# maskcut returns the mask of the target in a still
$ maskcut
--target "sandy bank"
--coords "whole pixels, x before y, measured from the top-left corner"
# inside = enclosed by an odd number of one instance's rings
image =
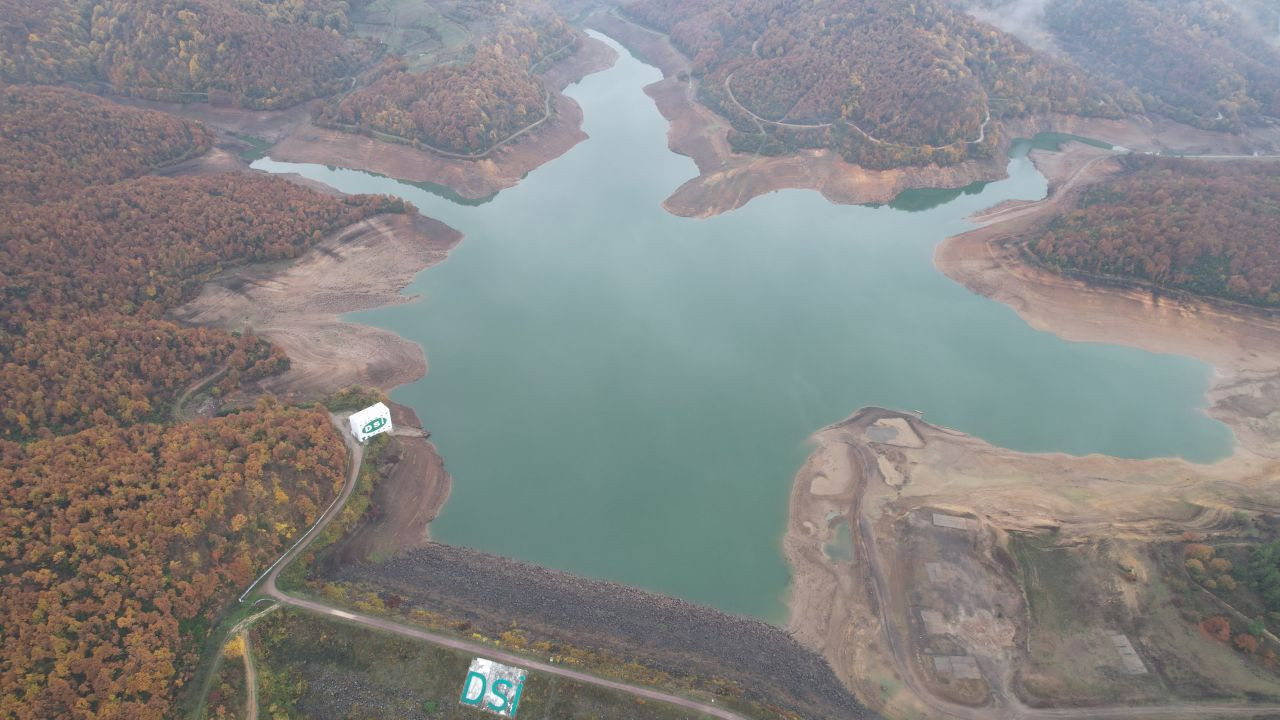
[[[208,283],[197,298],[172,312],[179,321],[234,330],[252,330],[283,349],[292,361],[289,371],[263,380],[253,390],[310,399],[356,383],[388,390],[421,377],[427,370],[422,348],[385,330],[339,321],[340,314],[408,301],[400,292],[423,269],[441,261],[460,238],[460,234],[441,223],[421,216],[388,214],[365,220],[332,235],[293,262],[249,266],[231,271]]]
[[[1135,150],[1238,153],[1280,147],[1280,131],[1259,129],[1254,135],[1236,136],[1208,132],[1162,120],[1139,118],[1117,121],[1057,115],[1023,118],[996,124],[1001,142],[995,159],[969,161],[953,166],[926,166],[874,171],[845,161],[832,151],[809,150],[778,157],[734,153],[727,143],[728,122],[696,101],[696,81],[690,77],[690,61],[675,48],[666,36],[633,23],[615,13],[600,12],[592,15],[587,24],[617,39],[644,60],[662,70],[664,79],[645,88],[669,123],[668,143],[671,150],[694,159],[700,174],[682,185],[663,204],[673,214],[689,217],[707,217],[739,208],[756,196],[787,188],[814,189],[831,201],[843,204],[888,203],[904,190],[915,188],[959,188],[977,181],[999,180],[1007,176],[1004,156],[1013,138],[1054,131],[1103,139]]]
[[[986,225],[942,242],[935,251],[934,262],[941,271],[975,292],[1011,305],[1030,326],[1076,341],[1103,342],[1198,358],[1216,368],[1209,395],[1212,415],[1231,426],[1244,450],[1280,458],[1280,439],[1267,416],[1280,407],[1280,392],[1272,388],[1272,381],[1280,377],[1280,313],[1176,293],[1159,293],[1136,285],[1090,283],[1046,270],[1023,249],[1019,238],[1041,226],[1072,203],[1080,190],[1118,170],[1116,163],[1085,146],[1073,145],[1065,153],[1033,153],[1032,158],[1049,180],[1053,192],[1043,201],[986,211],[973,217]],[[1246,405],[1252,409],[1247,415],[1232,409]],[[1246,403],[1240,395],[1257,396]]]
[[[576,54],[558,62],[542,75],[544,83],[553,93],[554,117],[532,132],[478,160],[455,159],[400,144],[377,141],[367,137],[314,126],[308,119],[294,127],[270,152],[272,158],[281,161],[331,165],[372,172],[411,182],[427,182],[445,187],[467,199],[484,199],[516,184],[531,171],[563,154],[587,137],[581,130],[582,111],[579,105],[561,92],[569,85],[587,75],[609,68],[617,58],[612,49],[597,40],[588,39]]]

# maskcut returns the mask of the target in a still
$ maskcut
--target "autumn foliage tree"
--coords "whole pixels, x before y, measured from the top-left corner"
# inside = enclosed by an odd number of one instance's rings
[[[1280,116],[1280,50],[1255,30],[1260,20],[1268,20],[1267,29],[1275,31],[1276,4],[1257,3],[1254,19],[1240,13],[1250,12],[1249,3],[1228,3],[1215,0],[1178,0],[1174,2],[1150,2],[1143,0],[1056,0],[1048,5],[1045,23],[1061,45],[1081,67],[1098,74],[1115,78],[1133,91],[1146,111],[1205,128],[1236,131],[1263,115]]]
[[[942,0],[905,3],[894,0],[839,0],[817,3],[806,0],[636,0],[625,7],[631,17],[669,33],[675,45],[692,59],[701,100],[732,122],[735,147],[756,152],[784,152],[799,147],[828,147],[867,167],[888,167],[929,163],[952,164],[973,156],[992,157],[996,131],[983,132],[984,120],[1047,112],[1116,116],[1124,110],[1114,99],[1092,87],[1078,71],[1033,51],[1015,38],[978,22]],[[751,114],[775,124],[760,123]]]
[[[137,177],[161,167],[209,150],[212,135],[199,123],[153,111],[131,108],[67,88],[12,85],[0,87],[0,196],[11,201],[38,202],[66,198],[91,184],[105,184]]]
[[[378,132],[405,141],[456,154],[478,154],[547,116],[549,97],[537,73],[546,60],[576,50],[582,35],[542,3],[527,2],[495,4],[494,29],[477,38],[468,56],[458,62],[441,64],[418,72],[411,71],[403,58],[389,58],[371,75],[368,84],[319,109],[315,116],[319,124],[346,130]]]
[[[1100,275],[1137,279],[1158,286],[1271,307],[1280,306],[1280,179],[1280,164],[1251,162],[1211,163],[1132,155],[1124,159],[1124,173],[1085,189],[1076,208],[1058,217],[1027,243],[1032,252],[1054,267]]]
[[[40,432],[65,433],[110,419],[126,423],[159,419],[169,401],[187,384],[225,364],[243,379],[279,370],[286,360],[254,337],[235,337],[223,331],[180,327],[164,318],[165,311],[193,297],[204,280],[228,263],[292,258],[331,231],[379,212],[403,212],[403,201],[371,196],[332,197],[267,176],[222,175],[175,179],[149,177],[88,189],[71,200],[35,205],[15,203],[0,207],[0,360],[0,391],[7,400],[0,412],[6,422],[0,436],[24,439]]]
[[[346,0],[101,0],[91,3],[80,0],[0,0],[0,81],[53,84],[67,82],[105,85],[114,92],[167,101],[210,101],[260,108],[282,107],[337,91],[353,73],[372,58],[372,46],[344,34],[349,25]]]
[[[6,580],[0,588],[0,717],[28,720],[59,718],[166,718],[178,715],[174,700],[188,683],[214,614],[326,508],[346,475],[344,445],[325,410],[286,408],[269,399],[225,417],[166,426],[168,405],[183,388],[214,369],[225,368],[224,385],[281,369],[288,358],[257,337],[174,324],[165,313],[196,294],[204,280],[231,263],[294,258],[329,232],[377,213],[410,211],[402,201],[372,196],[333,197],[269,176],[242,174],[170,179],[138,175],[208,147],[208,134],[200,125],[61,89],[4,87],[0,92],[0,290],[0,560]],[[296,21],[315,1],[267,4]]]
[[[323,410],[297,410],[264,401],[251,411],[169,427],[141,424],[126,428],[101,425],[73,435],[40,440],[21,446],[0,441],[0,486],[5,510],[0,515],[0,558],[7,579],[0,592],[0,632],[4,637],[0,672],[0,716],[22,720],[61,718],[117,718],[130,720],[174,717],[174,690],[189,681],[208,627],[207,619],[235,589],[241,588],[322,511],[344,480],[345,449]]]

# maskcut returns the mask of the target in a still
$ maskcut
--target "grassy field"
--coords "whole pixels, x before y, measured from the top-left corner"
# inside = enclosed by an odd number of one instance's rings
[[[406,719],[481,718],[491,715],[459,704],[459,698],[472,656],[286,609],[261,620],[255,627],[253,645],[259,673],[259,709],[263,718],[314,718],[318,720],[356,720],[393,717]],[[539,674],[530,674],[519,704],[518,717],[596,719],[652,718],[659,720],[694,717],[686,711]]]
[[[357,34],[384,42],[391,53],[405,56],[413,69],[428,67],[461,51],[471,41],[471,33],[460,23],[420,0],[376,0],[352,13],[352,17]]]
[[[1116,584],[1121,581],[1119,568],[1106,560],[1102,553],[1079,548],[1067,549],[1054,547],[1047,537],[1015,540],[1014,549],[1021,569],[1032,621],[1030,636],[1030,661],[1022,679],[1026,690],[1036,696],[1076,702],[1155,699],[1168,694],[1158,674],[1131,675],[1124,673],[1120,658],[1106,633],[1123,631],[1137,645],[1132,622]]]
[[[1276,675],[1257,661],[1206,635],[1193,620],[1202,612],[1191,607],[1195,596],[1162,560],[1162,552],[1147,545],[1126,546],[1108,542],[1069,548],[1055,547],[1050,536],[1016,538],[1013,544],[1031,611],[1030,660],[1021,678],[1023,689],[1034,697],[1051,698],[1055,704],[1218,700],[1259,701],[1275,697],[1280,687]],[[1140,675],[1126,674],[1107,633],[1125,633],[1149,672]]]

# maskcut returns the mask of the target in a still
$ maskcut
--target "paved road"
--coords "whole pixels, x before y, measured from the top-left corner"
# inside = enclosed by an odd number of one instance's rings
[[[335,415],[332,419],[350,449],[351,466],[346,483],[338,497],[313,526],[242,595],[242,601],[256,585],[261,585],[261,592],[284,605],[384,631],[447,648],[481,656],[504,663],[653,701],[671,704],[708,716],[728,720],[747,720],[747,718],[729,710],[649,688],[606,679],[555,665],[500,651],[491,646],[434,633],[386,619],[348,611],[284,593],[277,585],[278,574],[303,552],[340,512],[356,487],[363,458],[363,448],[343,428],[343,419]]]

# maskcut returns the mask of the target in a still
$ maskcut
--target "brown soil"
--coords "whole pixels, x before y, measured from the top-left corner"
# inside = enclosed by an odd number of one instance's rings
[[[159,170],[154,174],[166,177],[195,176],[231,172],[245,172],[249,171],[248,165],[236,154],[220,143],[205,154]]]
[[[387,390],[422,377],[426,371],[425,355],[419,346],[384,330],[338,320],[340,314],[408,301],[400,292],[419,271],[441,261],[462,236],[440,222],[416,215],[379,215],[334,234],[293,262],[243,267],[226,273],[207,284],[197,298],[173,312],[175,318],[188,323],[256,332],[282,348],[292,361],[289,371],[260,381],[253,390],[311,400],[355,383]]]
[[[809,150],[778,157],[733,153],[727,140],[728,122],[696,101],[695,80],[689,78],[690,62],[663,35],[631,22],[614,12],[597,12],[587,23],[616,39],[664,73],[664,79],[645,88],[669,123],[668,143],[671,150],[694,159],[700,174],[677,189],[663,204],[673,214],[690,217],[708,217],[740,207],[757,196],[785,188],[815,189],[830,201],[843,204],[886,203],[911,187],[952,188],[1006,177],[1005,153],[1013,137],[1030,137],[1040,132],[1056,131],[1103,139],[1135,150],[1240,153],[1280,148],[1280,131],[1262,128],[1247,136],[1234,136],[1203,131],[1166,121],[1138,118],[1121,121],[1099,120],[1069,116],[1042,116],[995,124],[1002,141],[995,159],[970,161],[953,166],[925,166],[873,171],[847,162],[831,151]]]
[[[395,460],[385,470],[374,491],[371,510],[359,527],[341,541],[336,558],[343,563],[362,562],[387,557],[404,550],[421,546],[430,540],[428,526],[435,519],[448,497],[451,487],[451,479],[435,446],[426,439],[404,431],[421,427],[421,422],[413,409],[391,402],[392,422],[396,430],[386,454]]]
[[[544,82],[554,94],[555,117],[536,130],[478,160],[455,159],[403,145],[378,141],[367,137],[318,127],[305,120],[271,150],[271,158],[283,161],[332,165],[372,172],[412,182],[427,182],[446,187],[466,199],[483,199],[516,184],[531,171],[563,154],[587,137],[581,130],[582,112],[576,102],[561,93],[564,88],[585,76],[608,68],[616,59],[616,54],[606,44],[590,39],[579,52],[555,64],[543,76]]]
[[[1082,187],[1116,170],[1109,153],[1071,143],[1062,154],[1033,152],[1032,159],[1050,181],[1051,195],[1038,203],[1007,203],[974,216],[986,226],[943,242],[934,255],[940,269],[972,290],[1009,304],[1031,325],[1072,340],[1113,343],[1196,357],[1216,367],[1209,394],[1210,414],[1231,427],[1239,444],[1229,458],[1206,466],[1175,459],[1125,460],[1108,457],[1017,453],[891,410],[865,409],[814,436],[817,448],[796,477],[784,549],[794,571],[790,628],[805,645],[820,650],[858,697],[892,715],[980,717],[1208,717],[1275,712],[1275,707],[1147,705],[1140,707],[1097,707],[1079,711],[1032,708],[1024,702],[1016,675],[1025,664],[1026,610],[999,587],[1014,580],[1008,553],[1000,551],[1010,532],[1056,531],[1057,543],[1092,543],[1102,539],[1135,544],[1168,541],[1186,531],[1228,531],[1236,511],[1280,513],[1280,486],[1271,481],[1280,467],[1280,316],[1195,298],[1155,296],[1149,290],[1100,286],[1054,274],[1034,264],[1015,240],[1067,206]],[[925,605],[973,612],[995,597],[1018,626],[1008,641],[984,646],[956,632],[948,636],[975,658],[991,691],[990,704],[976,711],[956,701],[923,661],[933,650],[918,611]],[[972,541],[986,559],[986,571],[967,569],[968,599],[921,578],[920,566],[938,558],[929,538],[950,532],[926,525],[903,530],[904,519],[926,511],[973,518]],[[866,429],[888,419],[909,422],[923,442],[920,448],[878,441]],[[837,523],[848,521],[853,531],[853,561],[841,563],[825,553]],[[1240,673],[1234,697],[1241,700],[1258,681],[1246,666]],[[1176,612],[1174,625],[1149,622],[1152,637],[1178,634]],[[1120,702],[1151,700],[1153,691],[1134,680],[1134,694]],[[1159,596],[1153,585],[1142,580],[1127,594]],[[1146,638],[1135,634],[1134,644],[1147,653]],[[1165,657],[1155,667],[1174,666],[1179,658]],[[1153,695],[1175,703],[1170,693]]]
[[[1229,459],[1208,466],[1175,459],[1123,460],[1102,456],[1075,457],[1059,454],[1024,454],[997,448],[973,437],[925,423],[914,416],[870,407],[814,436],[818,447],[796,477],[784,548],[794,574],[789,628],[803,644],[822,653],[858,698],[889,715],[1032,718],[1072,716],[1066,711],[1034,708],[1025,703],[1013,678],[1025,662],[1026,612],[1004,547],[1009,533],[1056,530],[1058,543],[1069,544],[1100,538],[1137,543],[1173,540],[1185,531],[1210,532],[1233,527],[1235,509],[1280,512],[1280,487],[1270,480],[1279,463],[1243,448]],[[943,687],[927,661],[932,654],[958,654],[974,657],[991,692],[989,702],[975,709]],[[911,449],[872,440],[867,428],[886,417],[908,421],[923,443]],[[1154,705],[1141,708],[1097,707],[1079,711],[1078,717],[1188,716],[1186,707]],[[826,552],[837,522],[850,522],[854,548],[852,561],[833,560]],[[1277,708],[1196,706],[1195,718],[1273,711]],[[930,521],[934,512],[971,520],[969,529],[941,528]],[[922,610],[936,610],[946,629],[939,635],[926,630]],[[891,464],[903,480],[891,485],[880,467]],[[930,562],[943,577],[933,581],[923,571]],[[958,572],[963,582],[950,583],[946,576]],[[844,481],[833,495],[833,477]],[[811,488],[821,478],[822,495]]]

